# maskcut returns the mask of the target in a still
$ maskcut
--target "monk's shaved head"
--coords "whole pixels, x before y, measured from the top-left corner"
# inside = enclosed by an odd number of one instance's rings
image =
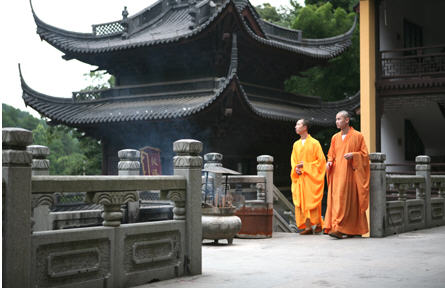
[[[341,116],[342,116],[342,117],[350,119],[351,117],[349,113],[350,112],[348,112],[344,110],[340,111],[336,114]]]
[[[342,110],[343,111],[339,111],[336,115],[336,127],[342,130],[348,127],[349,127],[350,117],[350,115],[348,111]]]
[[[299,119],[299,121],[302,121],[302,125],[307,127],[307,130],[309,130],[311,124],[309,120],[302,118],[303,119]]]

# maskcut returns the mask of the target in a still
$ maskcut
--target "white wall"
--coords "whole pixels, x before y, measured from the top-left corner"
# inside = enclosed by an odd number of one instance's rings
[[[398,115],[394,113],[386,113],[382,115],[381,124],[381,152],[386,154],[386,163],[395,163],[399,164],[408,163],[405,161],[404,148],[405,143],[404,134],[404,119],[402,115]],[[406,170],[399,167],[387,167],[387,172],[400,172]]]
[[[425,147],[425,154],[431,156],[445,156],[445,118],[441,112],[437,102],[445,103],[445,95],[425,96],[404,96],[384,99],[385,108],[381,122],[381,151],[387,155],[387,163],[408,163],[405,160],[405,142],[410,140],[404,138],[405,129],[403,120],[407,119],[411,121],[417,133],[422,140]],[[388,169],[388,171],[396,171],[393,169]]]
[[[444,31],[445,25],[445,0],[385,0],[380,3],[379,12],[380,20],[379,24],[380,34],[380,50],[403,48],[403,19],[405,18],[409,21],[423,27],[423,42],[425,46],[441,44],[445,44],[445,35]]]

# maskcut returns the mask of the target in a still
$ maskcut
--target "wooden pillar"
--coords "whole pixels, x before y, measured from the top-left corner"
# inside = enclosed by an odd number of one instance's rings
[[[361,131],[364,136],[369,152],[376,152],[376,91],[375,86],[376,74],[375,69],[376,65],[375,32],[375,0],[360,0],[360,97]]]

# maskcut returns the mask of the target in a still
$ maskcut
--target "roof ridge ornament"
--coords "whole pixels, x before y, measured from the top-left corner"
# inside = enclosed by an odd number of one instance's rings
[[[127,19],[127,18],[129,14],[127,8],[127,6],[124,6],[124,10],[122,12],[123,20]]]
[[[122,12],[122,19],[121,24],[123,27],[124,28],[122,32],[121,37],[123,39],[128,39],[129,35],[128,33],[129,21],[128,17],[129,13],[127,9],[127,6],[124,6],[124,10]]]
[[[191,17],[191,24],[189,25],[189,29],[193,30],[194,29],[197,27],[198,23],[198,9],[196,6],[196,1],[194,0],[189,0],[189,5],[190,9],[189,14]]]

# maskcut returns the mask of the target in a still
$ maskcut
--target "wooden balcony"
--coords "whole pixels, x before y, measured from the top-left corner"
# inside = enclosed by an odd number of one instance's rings
[[[378,63],[378,72],[376,86],[379,95],[384,96],[390,96],[445,93],[445,44],[440,45],[391,50],[380,51],[380,60]]]

